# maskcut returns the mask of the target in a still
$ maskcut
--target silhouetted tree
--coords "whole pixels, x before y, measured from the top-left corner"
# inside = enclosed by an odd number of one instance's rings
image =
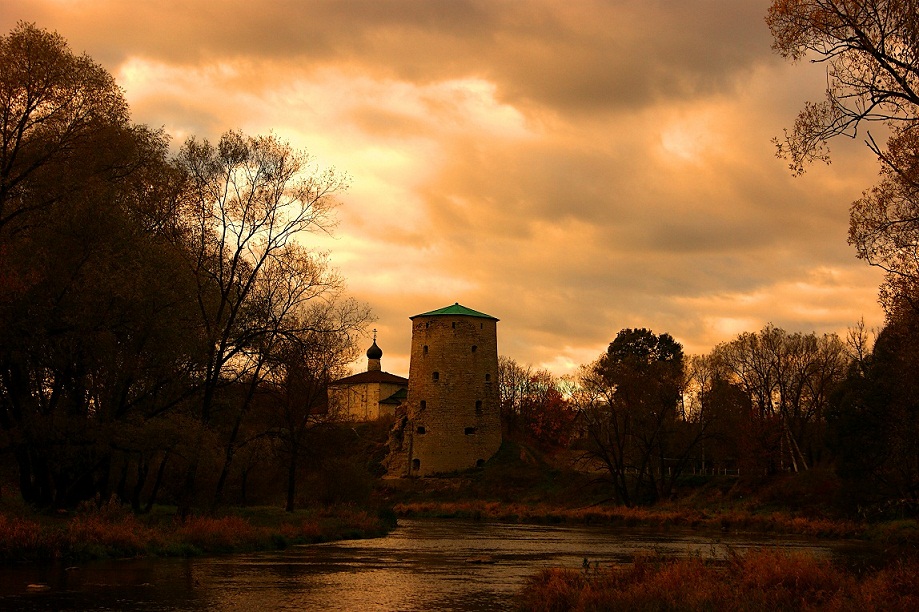
[[[208,354],[202,374],[199,418],[206,428],[212,422],[216,393],[223,386],[247,379],[255,386],[263,372],[259,349],[270,349],[285,325],[284,316],[293,316],[305,303],[339,287],[341,281],[312,253],[297,244],[297,240],[311,232],[327,232],[332,222],[333,194],[347,187],[347,178],[330,169],[319,171],[306,153],[295,150],[274,136],[254,137],[228,131],[216,146],[191,137],[178,155],[181,167],[188,173],[190,185],[186,210],[189,240],[193,249],[192,269],[198,284],[200,318],[207,338]],[[189,466],[181,504],[183,513],[187,512],[196,489],[197,460],[193,459]]]
[[[913,515],[919,512],[919,380],[915,375],[919,365],[919,345],[915,340],[919,332],[919,318],[911,307],[905,307],[890,320],[878,337],[872,354],[852,364],[847,379],[834,396],[833,406],[828,417],[831,443],[837,457],[837,471],[846,483],[852,505],[879,511]]]
[[[193,319],[192,276],[182,273],[186,252],[169,234],[179,225],[175,206],[181,187],[180,173],[167,160],[167,142],[162,134],[128,123],[126,102],[109,74],[88,58],[73,55],[61,37],[22,23],[9,35],[0,39],[0,205],[0,339],[0,422],[18,464],[22,496],[32,504],[65,506],[109,491],[112,459],[123,450],[112,443],[115,430],[128,420],[144,420],[175,406],[187,397],[200,339]]]
[[[691,457],[691,452],[701,439],[701,430],[687,435],[683,430],[680,407],[684,372],[682,347],[668,334],[656,335],[646,329],[623,329],[597,362],[583,368],[574,400],[581,412],[589,439],[588,452],[590,458],[604,466],[610,477],[617,497],[623,504],[649,503],[670,494],[676,479]]]
[[[576,413],[562,393],[560,381],[547,370],[535,370],[530,366],[521,366],[511,358],[500,355],[498,371],[500,406],[503,426],[507,435],[525,437],[539,445],[544,451],[567,447],[571,437]]]
[[[779,153],[789,158],[792,169],[800,173],[806,164],[815,159],[829,160],[827,142],[838,136],[854,137],[863,122],[881,122],[898,137],[914,130],[919,113],[919,9],[915,0],[773,0],[766,19],[774,38],[773,48],[784,57],[797,61],[808,57],[826,66],[827,83],[825,100],[818,103],[807,103],[797,118],[793,129],[779,145]],[[884,159],[884,153],[870,140],[870,147]]]
[[[725,381],[741,387],[752,402],[755,420],[750,439],[754,446],[747,449],[767,471],[775,471],[787,466],[796,471],[809,469],[820,458],[824,443],[825,414],[831,392],[844,376],[849,358],[844,344],[833,334],[818,337],[814,334],[790,334],[770,324],[758,333],[743,333],[734,340],[717,346],[712,353],[722,370]]]

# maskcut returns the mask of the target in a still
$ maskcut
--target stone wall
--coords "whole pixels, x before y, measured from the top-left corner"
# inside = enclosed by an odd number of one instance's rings
[[[411,359],[408,397],[406,401],[407,418],[402,435],[401,449],[405,459],[398,462],[412,477],[459,471],[481,465],[496,453],[501,443],[501,426],[498,400],[496,319],[462,315],[421,315],[413,318]]]

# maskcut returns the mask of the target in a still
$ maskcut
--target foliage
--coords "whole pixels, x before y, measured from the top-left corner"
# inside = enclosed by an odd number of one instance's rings
[[[690,426],[678,409],[681,400],[684,370],[682,347],[668,334],[656,335],[646,329],[625,329],[620,332],[597,362],[583,369],[575,396],[589,440],[587,448],[588,458],[603,468],[608,474],[617,499],[624,504],[649,503],[668,496],[694,448],[702,438],[705,428]]]
[[[509,357],[501,356],[499,360],[498,371],[500,405],[503,427],[506,435],[513,437],[519,435],[532,440],[544,450],[567,448],[571,438],[576,414],[563,394],[563,382],[546,370],[533,371],[531,366],[522,366]]]
[[[832,443],[839,458],[838,471],[848,485],[850,497],[868,517],[914,515],[919,511],[919,466],[916,461],[919,451],[919,389],[915,373],[919,364],[919,351],[915,339],[919,333],[919,317],[908,308],[886,326],[878,337],[872,354],[862,368],[852,367],[845,383],[837,392],[830,418]]]
[[[810,56],[826,66],[827,80],[826,99],[818,103],[808,103],[799,115],[793,130],[779,146],[779,153],[789,158],[792,169],[800,173],[807,162],[816,159],[828,160],[827,141],[839,135],[855,136],[862,122],[882,122],[900,132],[913,130],[919,110],[919,14],[915,0],[773,0],[766,21],[774,38],[773,48],[784,57],[797,61]]]
[[[919,605],[918,566],[913,563],[896,563],[880,570],[858,575],[835,566],[831,562],[808,556],[761,550],[730,557],[726,563],[698,558],[672,559],[653,557],[636,557],[631,564],[595,570],[547,569],[534,576],[522,591],[519,610],[527,610],[801,610],[877,609],[910,610]]]
[[[860,199],[853,203],[850,212],[849,242],[857,249],[858,257],[885,271],[885,282],[881,289],[881,302],[890,317],[895,316],[897,310],[905,307],[919,311],[919,257],[919,177],[919,130],[904,130],[888,142],[888,149],[882,158],[881,179],[878,185],[866,191]]]
[[[336,194],[347,188],[348,178],[333,169],[320,169],[314,159],[275,136],[250,136],[231,130],[215,144],[192,136],[172,158],[165,134],[130,122],[128,105],[111,75],[88,57],[74,55],[61,36],[22,22],[0,41],[0,410],[0,449],[15,461],[21,495],[37,507],[73,508],[83,500],[106,499],[114,492],[138,511],[149,510],[160,495],[179,502],[187,515],[193,505],[218,507],[231,486],[246,496],[248,475],[258,466],[270,475],[302,469],[305,452],[289,453],[289,463],[273,453],[295,438],[304,446],[301,421],[324,421],[324,387],[355,354],[354,343],[371,317],[368,308],[346,297],[343,281],[329,265],[326,255],[308,248],[309,233],[331,231]],[[282,424],[276,414],[300,411]],[[312,385],[306,399],[302,382]]]
[[[290,545],[350,538],[378,537],[385,534],[396,525],[391,518],[345,505],[333,505],[318,511],[287,513],[275,508],[252,508],[218,516],[192,516],[184,521],[176,520],[173,515],[150,517],[145,521],[113,501],[98,508],[86,505],[70,517],[47,517],[40,521],[10,517],[0,512],[0,563],[10,563],[61,560],[73,561],[100,558],[119,558],[149,555],[172,556],[185,556],[283,548]]]
[[[850,359],[845,346],[835,334],[824,335],[793,333],[768,325],[758,333],[742,333],[734,340],[718,345],[712,352],[717,379],[742,390],[749,402],[749,412],[737,415],[740,435],[747,446],[739,450],[750,460],[744,461],[748,467],[767,472],[774,472],[787,466],[796,471],[808,469],[822,458],[825,418],[830,396],[845,374]],[[735,406],[744,410],[744,405],[735,402]]]
[[[826,66],[827,84],[825,101],[806,104],[784,142],[778,145],[779,154],[788,158],[792,169],[799,174],[807,163],[815,159],[829,160],[828,141],[838,136],[855,137],[862,123],[880,123],[890,136],[883,149],[868,132],[868,145],[881,161],[881,181],[851,206],[849,242],[855,246],[859,257],[888,273],[880,295],[888,314],[905,300],[915,305],[917,291],[916,232],[919,136],[919,5],[913,0],[774,0],[766,20],[774,37],[774,48],[784,57],[794,60],[810,57]]]

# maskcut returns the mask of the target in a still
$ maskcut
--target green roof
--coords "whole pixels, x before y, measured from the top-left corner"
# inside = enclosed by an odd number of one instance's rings
[[[436,310],[416,315],[409,319],[426,316],[454,315],[468,316],[498,320],[496,317],[473,310],[461,305],[458,302],[452,305]]]

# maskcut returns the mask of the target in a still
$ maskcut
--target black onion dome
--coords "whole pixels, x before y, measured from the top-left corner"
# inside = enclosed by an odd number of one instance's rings
[[[373,344],[368,350],[366,354],[369,359],[379,359],[382,357],[383,353],[374,340]]]

